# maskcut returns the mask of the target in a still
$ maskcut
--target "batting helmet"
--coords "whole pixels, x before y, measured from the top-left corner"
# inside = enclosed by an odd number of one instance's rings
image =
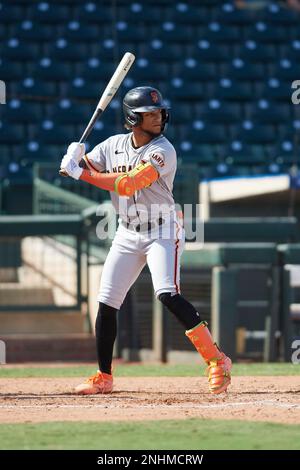
[[[123,100],[123,111],[126,123],[130,127],[134,127],[139,125],[142,121],[142,116],[138,113],[149,112],[159,109],[163,110],[162,111],[162,126],[161,131],[163,132],[168,121],[169,117],[168,106],[163,101],[161,93],[156,89],[152,87],[148,86],[143,86],[134,88],[128,91]]]

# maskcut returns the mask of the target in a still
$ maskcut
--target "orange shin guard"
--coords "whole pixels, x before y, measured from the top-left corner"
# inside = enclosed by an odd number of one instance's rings
[[[220,358],[221,354],[215,343],[214,343],[206,322],[202,321],[199,325],[190,330],[187,330],[185,334],[190,340],[193,344],[198,352],[202,356],[206,363],[210,362],[212,360],[216,360]]]
[[[191,330],[186,331],[186,335],[190,340],[208,365],[207,372],[210,392],[214,394],[218,394],[226,391],[231,381],[230,371],[232,366],[231,359],[218,349],[217,345],[213,341],[212,337],[207,327],[207,322],[202,322]]]

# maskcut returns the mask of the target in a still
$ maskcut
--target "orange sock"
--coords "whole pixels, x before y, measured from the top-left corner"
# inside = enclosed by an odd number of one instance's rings
[[[221,358],[221,353],[217,346],[213,341],[212,337],[209,330],[207,326],[207,322],[203,321],[192,329],[185,332],[186,335],[190,340],[193,344],[198,352],[202,356],[206,363],[208,363],[212,360],[216,360]]]

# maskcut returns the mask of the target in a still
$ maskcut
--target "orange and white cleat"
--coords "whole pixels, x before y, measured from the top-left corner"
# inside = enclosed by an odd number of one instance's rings
[[[208,376],[209,385],[209,389],[211,393],[215,394],[219,394],[226,391],[231,382],[231,377],[230,373],[232,366],[232,362],[230,358],[226,356],[222,351],[221,353],[221,357],[218,359],[210,361],[206,372]]]
[[[85,382],[79,385],[75,389],[75,393],[83,395],[102,394],[107,394],[112,392],[113,388],[113,375],[104,373],[98,370],[96,374],[92,376]]]

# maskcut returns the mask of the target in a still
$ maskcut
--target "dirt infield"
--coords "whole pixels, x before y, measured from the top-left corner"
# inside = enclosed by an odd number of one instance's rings
[[[50,421],[98,421],[182,419],[195,417],[205,419],[235,419],[284,423],[300,423],[300,378],[294,376],[284,377],[235,377],[228,393],[217,396],[209,395],[206,377],[179,377],[115,378],[115,391],[110,395],[79,396],[72,395],[72,388],[81,381],[76,378],[52,378],[0,379],[0,423],[28,423]]]

